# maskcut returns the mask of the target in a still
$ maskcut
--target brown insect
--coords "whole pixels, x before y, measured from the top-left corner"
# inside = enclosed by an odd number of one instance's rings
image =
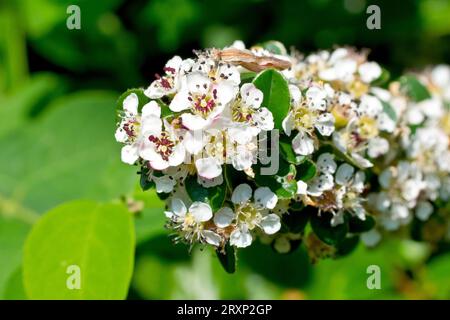
[[[258,72],[268,68],[274,68],[279,70],[283,70],[291,67],[291,62],[271,56],[257,56],[249,50],[244,50],[233,48],[226,48],[222,50],[217,49],[213,49],[212,54],[214,58],[219,59],[225,62],[241,66],[251,71]]]

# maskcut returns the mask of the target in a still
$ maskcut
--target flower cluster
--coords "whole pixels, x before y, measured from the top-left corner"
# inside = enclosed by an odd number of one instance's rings
[[[249,247],[257,238],[283,254],[294,249],[303,241],[313,260],[321,256],[337,256],[354,248],[360,238],[368,245],[373,245],[379,240],[381,230],[395,230],[415,219],[423,222],[438,214],[446,225],[450,225],[448,202],[450,195],[450,155],[449,146],[450,124],[450,66],[438,66],[420,73],[409,74],[388,84],[388,72],[375,62],[369,61],[366,53],[350,48],[340,48],[304,56],[294,50],[288,53],[282,44],[272,41],[248,49],[238,40],[230,48],[195,51],[195,58],[172,57],[147,89],[130,89],[119,98],[116,140],[123,144],[121,155],[123,163],[139,166],[141,186],[145,189],[153,187],[166,204],[167,227],[174,233],[175,240],[190,245],[201,244],[214,246],[220,256],[225,257],[235,248]]]

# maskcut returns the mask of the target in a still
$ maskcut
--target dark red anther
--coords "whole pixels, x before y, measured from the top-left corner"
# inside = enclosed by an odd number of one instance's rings
[[[162,69],[167,73],[170,73],[175,74],[176,70],[173,68],[169,67],[166,67]]]

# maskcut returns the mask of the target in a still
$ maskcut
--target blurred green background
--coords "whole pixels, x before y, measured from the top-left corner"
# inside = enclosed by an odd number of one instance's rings
[[[136,220],[137,240],[135,271],[129,295],[130,299],[173,298],[240,298],[309,299],[450,298],[450,255],[431,256],[428,245],[393,238],[372,251],[359,246],[355,253],[346,258],[311,265],[305,252],[301,249],[290,255],[276,255],[270,247],[258,245],[240,252],[238,273],[229,276],[222,270],[212,251],[195,251],[189,255],[185,247],[172,245],[163,228],[164,220],[161,203],[154,194],[141,192],[137,186],[137,169],[120,163],[118,146],[113,139],[115,102],[120,93],[129,88],[147,86],[173,54],[189,57],[194,49],[213,46],[223,47],[239,38],[249,45],[267,40],[277,40],[306,53],[322,48],[329,49],[336,45],[347,45],[370,49],[370,56],[396,75],[407,69],[419,69],[429,64],[450,63],[450,0],[373,1],[363,0],[286,0],[274,1],[252,0],[207,1],[193,0],[101,0],[1,0],[0,8],[0,299],[25,298],[21,282],[22,244],[32,225],[45,211],[65,201],[81,198],[100,200],[122,199],[146,201],[146,208]],[[368,290],[366,268],[372,264],[380,265],[382,273],[382,290]],[[70,30],[66,27],[67,7],[75,3],[81,7],[81,30]],[[372,3],[381,7],[381,30],[368,30],[366,9]]]

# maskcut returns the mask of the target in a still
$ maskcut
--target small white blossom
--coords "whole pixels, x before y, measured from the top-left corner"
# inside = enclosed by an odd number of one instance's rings
[[[215,224],[220,228],[224,228],[232,225],[234,228],[230,235],[230,244],[237,247],[246,247],[250,245],[252,241],[252,236],[250,232],[257,227],[267,234],[274,234],[280,229],[281,225],[280,219],[278,215],[269,212],[269,210],[274,209],[278,201],[278,197],[267,187],[261,187],[256,189],[252,198],[252,188],[247,184],[241,184],[235,188],[232,194],[231,200],[234,205],[234,210],[230,208],[223,208],[216,213],[214,219]]]

